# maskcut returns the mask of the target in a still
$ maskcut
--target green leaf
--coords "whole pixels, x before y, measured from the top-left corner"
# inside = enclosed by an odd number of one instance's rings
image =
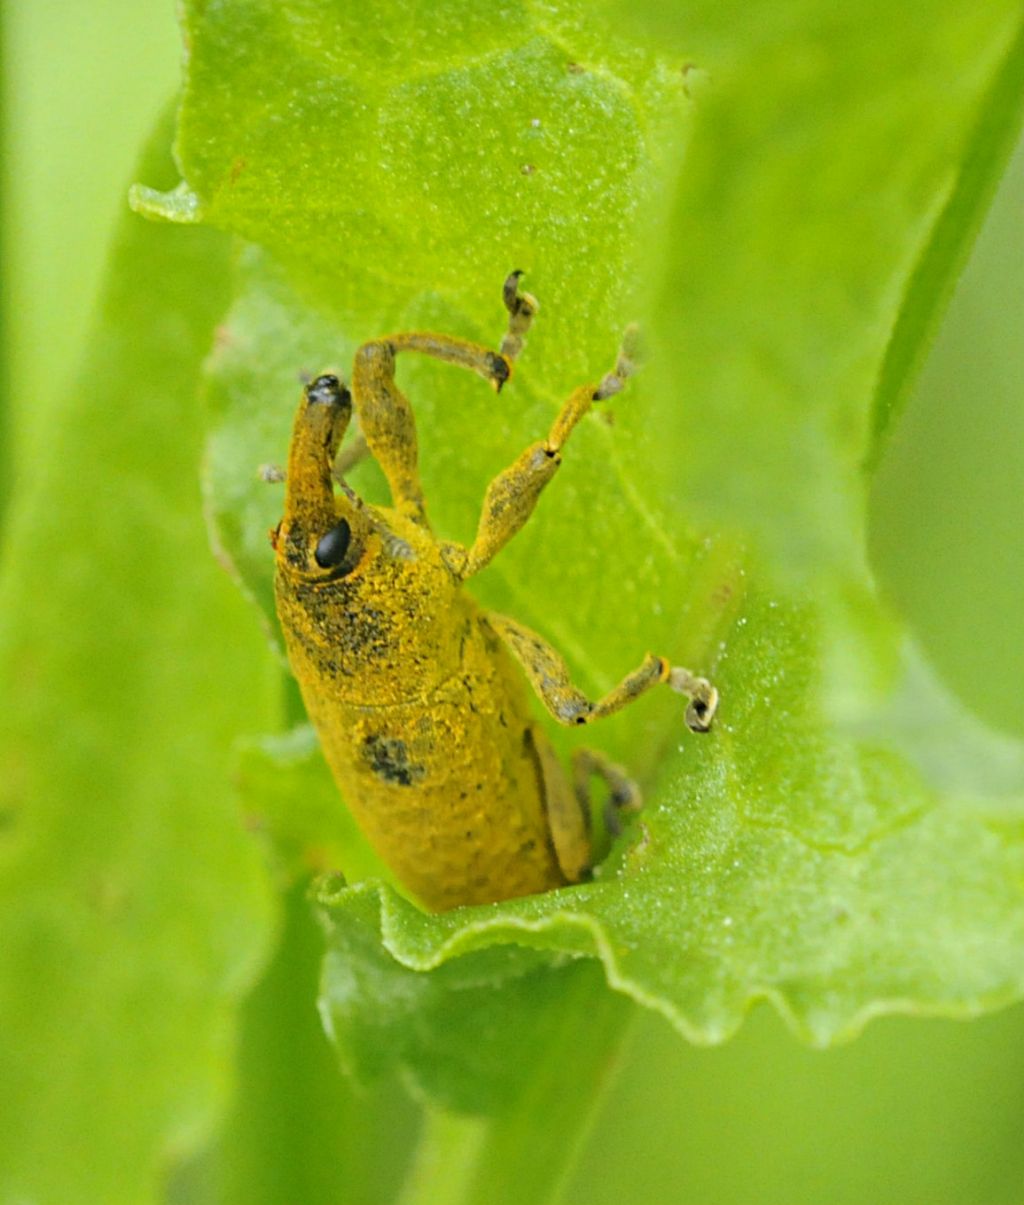
[[[322,986],[325,1024],[347,1069],[361,1079],[378,1076],[386,1067],[401,1070],[415,1094],[431,1102],[419,1154],[402,1198],[402,1205],[463,1200],[500,1204],[547,1199],[573,1153],[573,1139],[588,1120],[613,1067],[606,1051],[620,1039],[633,1011],[625,999],[606,990],[601,973],[590,960],[557,960],[529,947],[505,945],[449,961],[429,975],[397,964],[381,943],[380,912],[374,889],[341,887],[342,914],[325,914],[329,943]],[[321,897],[326,901],[332,889],[325,882]]]
[[[524,947],[486,950],[474,958],[453,959],[428,976],[397,964],[382,945],[377,891],[367,887],[346,891],[342,882],[340,895],[347,905],[340,924],[327,917],[330,943],[323,979],[327,1026],[345,1067],[359,1079],[373,1081],[388,1065],[408,1070],[420,1092],[446,1106],[471,1113],[500,1113],[521,1097],[535,1074],[534,1060],[509,1058],[510,1050],[537,1051],[551,1044],[549,1031],[560,1000],[575,993],[578,977],[588,978],[593,968],[578,962],[551,972],[552,960],[542,952]],[[328,879],[321,889],[321,900],[331,891]]]
[[[284,734],[246,739],[239,743],[236,781],[250,828],[265,835],[268,860],[276,861],[282,882],[302,881],[312,872],[331,871],[343,865],[352,878],[390,879],[389,872],[361,834],[347,810],[338,806],[338,793],[324,764],[315,734],[308,724]]]
[[[663,391],[679,390],[680,365],[688,401],[648,471],[659,474],[653,485],[692,515],[753,537],[786,576],[863,576],[865,485],[862,466],[912,369],[975,229],[981,205],[1006,161],[1022,108],[1021,11],[1013,2],[974,6],[910,4],[894,11],[881,0],[860,0],[852,5],[756,2],[735,23],[716,6],[651,0],[630,9],[648,17],[662,39],[691,55],[708,55],[713,84],[701,95],[701,111],[669,206],[667,238],[648,269],[655,282],[653,336],[665,352],[653,362]]]
[[[251,618],[209,557],[195,480],[202,431],[194,397],[200,364],[226,297],[229,245],[216,231],[160,229],[127,214],[121,226],[87,362],[74,380],[37,399],[48,435],[46,460],[31,466],[31,483],[12,506],[0,591],[2,866],[0,1021],[4,1122],[0,1136],[0,1199],[62,1205],[151,1201],[168,1160],[193,1148],[209,1130],[226,1098],[234,1011],[265,959],[273,912],[257,850],[240,824],[226,769],[234,733],[274,722],[276,683]],[[156,184],[167,178],[170,122],[163,122],[140,168]]]
[[[477,584],[477,596],[539,628],[565,652],[585,689],[605,690],[650,647],[715,675],[724,699],[718,728],[706,740],[683,735],[678,706],[655,695],[607,722],[593,737],[645,778],[648,809],[593,883],[535,898],[428,918],[385,888],[371,917],[366,890],[323,892],[337,961],[367,925],[396,962],[377,969],[432,1012],[436,986],[489,965],[496,945],[599,958],[612,987],[663,1013],[693,1041],[719,1041],[735,1029],[752,999],[771,997],[805,1038],[825,1045],[884,1010],[965,1015],[1018,998],[1024,988],[1023,874],[1024,764],[1019,747],[985,732],[937,686],[874,595],[863,543],[865,477],[879,372],[898,329],[910,365],[925,325],[904,315],[924,302],[910,282],[944,222],[964,245],[977,207],[952,201],[966,168],[991,180],[1005,136],[979,152],[978,132],[1012,123],[984,106],[1020,104],[1009,82],[1021,18],[1015,4],[881,4],[630,5],[636,20],[601,23],[577,6],[505,5],[481,28],[475,3],[446,5],[437,40],[412,38],[395,6],[194,3],[185,20],[192,53],[178,144],[183,174],[208,220],[252,239],[210,374],[209,508],[223,552],[272,625],[271,558],[263,540],[281,505],[256,468],[284,459],[298,372],[347,367],[357,343],[391,328],[426,325],[493,342],[503,326],[498,287],[509,268],[523,267],[543,306],[515,379],[499,398],[437,364],[403,363],[400,380],[416,405],[430,513],[444,536],[469,538],[486,481],[546,426],[566,389],[609,368],[624,323],[639,316],[652,337],[651,369],[614,403],[614,426],[597,414],[580,428],[536,517]],[[375,1062],[382,1040],[366,1033],[349,988],[328,977],[325,1004],[346,1022],[351,1061]],[[435,1032],[408,1037],[415,1007],[393,1022],[402,1063],[434,1066]],[[377,497],[381,481],[370,465],[353,483]],[[422,984],[402,967],[443,978]]]

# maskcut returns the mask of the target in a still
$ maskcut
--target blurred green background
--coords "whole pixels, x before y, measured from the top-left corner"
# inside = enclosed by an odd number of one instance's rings
[[[565,1198],[571,1204],[682,1202],[720,1203],[947,1202],[986,1205],[1024,1200],[1024,1010],[1018,1008],[967,1024],[885,1018],[848,1048],[822,1054],[800,1048],[764,1008],[727,1048],[688,1050],[659,1019],[643,1016]],[[977,713],[1004,730],[1024,735],[1024,540],[1021,535],[1020,481],[1024,480],[1024,193],[1024,150],[1018,150],[876,482],[871,513],[871,546],[881,585],[892,606],[907,617],[942,676]],[[122,207],[136,151],[177,79],[179,48],[171,0],[25,0],[5,7],[4,305],[5,363],[3,498],[45,454],[37,421],[46,390],[72,387],[113,223]]]

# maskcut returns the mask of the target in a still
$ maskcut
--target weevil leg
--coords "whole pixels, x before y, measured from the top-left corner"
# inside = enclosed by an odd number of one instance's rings
[[[647,654],[642,663],[602,698],[592,702],[572,683],[568,668],[562,657],[536,633],[508,617],[489,612],[487,622],[520,662],[539,697],[552,716],[561,723],[568,725],[583,725],[612,714],[662,682],[690,699],[684,716],[688,729],[702,734],[710,729],[718,703],[718,692],[708,681],[681,667],[674,667],[664,658]]]
[[[531,735],[533,747],[543,782],[545,806],[549,830],[559,866],[567,882],[578,883],[588,877],[592,866],[592,849],[589,806],[582,804],[579,792],[570,785],[554,750],[542,732],[533,731]]]
[[[365,442],[385,473],[396,508],[425,523],[425,508],[419,476],[416,429],[411,404],[395,383],[395,357],[402,352],[417,352],[480,374],[497,392],[511,375],[512,364],[522,347],[523,339],[538,306],[535,299],[518,291],[519,272],[512,273],[503,286],[503,298],[509,314],[508,330],[498,353],[479,344],[442,334],[427,332],[396,333],[364,344],[356,351],[352,388]]]
[[[636,327],[629,327],[614,368],[597,384],[584,385],[575,390],[563,405],[545,440],[532,444],[515,461],[492,480],[486,491],[476,536],[466,555],[461,571],[463,577],[471,576],[486,566],[524,525],[532,513],[542,492],[561,464],[561,451],[574,429],[595,403],[619,393],[635,370]]]
[[[621,816],[625,813],[634,813],[640,811],[642,804],[642,796],[639,788],[622,767],[612,761],[599,751],[583,748],[574,751],[572,757],[573,785],[579,809],[589,816],[591,804],[590,782],[596,776],[604,780],[609,792],[603,813],[606,830],[613,838],[622,832]]]

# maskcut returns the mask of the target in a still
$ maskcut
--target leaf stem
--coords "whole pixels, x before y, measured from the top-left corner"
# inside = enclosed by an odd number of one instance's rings
[[[534,1071],[518,1098],[494,1117],[464,1116],[436,1106],[427,1106],[418,1149],[398,1205],[540,1205],[556,1200],[576,1160],[615,1069],[637,1008],[628,998],[609,990],[601,970],[590,961],[577,964],[557,1016],[537,1047],[520,1055],[530,1058]]]
[[[487,1118],[462,1116],[428,1105],[424,1111],[423,1125],[413,1163],[405,1185],[396,1205],[427,1205],[438,1202],[453,1203],[467,1200],[467,1193],[492,1123]]]

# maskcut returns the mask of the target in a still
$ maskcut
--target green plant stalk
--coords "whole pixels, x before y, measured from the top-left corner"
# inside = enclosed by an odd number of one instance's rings
[[[530,1051],[519,1052],[535,1066],[527,1086],[509,1106],[493,1117],[465,1116],[428,1104],[416,1156],[397,1205],[543,1205],[556,1199],[577,1158],[598,1107],[611,1082],[637,1008],[627,997],[609,990],[600,967],[588,961],[578,963],[542,1040]]]
[[[869,472],[877,468],[889,434],[902,411],[971,248],[1020,133],[1024,114],[1024,25],[1023,21],[1000,69],[981,102],[966,154],[951,192],[928,243],[906,287],[905,295],[882,365],[872,407],[872,441],[864,465]]]

